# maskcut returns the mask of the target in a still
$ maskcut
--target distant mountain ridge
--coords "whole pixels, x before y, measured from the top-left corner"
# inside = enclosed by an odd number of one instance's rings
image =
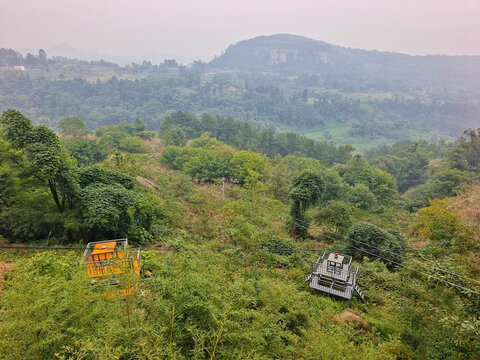
[[[168,59],[173,59],[182,64],[187,64],[193,61],[193,58],[164,53],[151,52],[151,53],[139,55],[115,55],[97,52],[84,51],[73,47],[65,41],[49,49],[45,49],[48,57],[57,56],[74,59],[90,61],[97,61],[102,60],[124,66],[133,63],[142,63],[144,59],[150,61],[154,64],[159,64]],[[28,53],[37,54],[39,50],[21,50],[25,55]]]
[[[261,36],[239,42],[230,46],[219,56],[213,59],[209,64],[212,68],[245,70],[250,71],[267,71],[293,74],[306,73],[351,74],[358,76],[375,77],[391,80],[400,80],[435,84],[454,83],[476,86],[480,77],[480,56],[453,56],[439,55],[413,56],[404,54],[378,51],[347,48],[300,36],[285,34],[277,34],[269,36]]]

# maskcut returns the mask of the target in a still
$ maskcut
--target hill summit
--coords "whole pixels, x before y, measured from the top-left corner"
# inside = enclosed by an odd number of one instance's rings
[[[261,36],[238,42],[230,46],[219,56],[214,58],[209,64],[212,68],[259,72],[278,72],[288,74],[314,73],[350,75],[356,78],[375,78],[385,80],[398,80],[407,82],[412,86],[439,85],[443,86],[470,87],[476,88],[475,79],[480,78],[480,56],[452,56],[438,55],[414,56],[397,53],[347,48],[300,36],[287,34],[277,34],[269,36]]]
[[[331,54],[342,48],[324,42],[315,40],[300,36],[287,34],[277,34],[269,36],[259,36],[248,40],[244,40],[229,46],[222,55],[212,60],[210,64],[216,67],[238,68],[239,67],[246,68],[272,66],[310,65],[309,67],[327,64],[330,62]]]

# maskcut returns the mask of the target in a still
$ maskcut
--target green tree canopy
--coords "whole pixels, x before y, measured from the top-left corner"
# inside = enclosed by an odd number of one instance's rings
[[[187,142],[187,139],[185,131],[178,125],[176,125],[162,132],[162,136],[164,140],[166,145],[183,146],[185,146]]]
[[[6,139],[11,143],[18,148],[23,148],[26,143],[28,142],[28,138],[33,128],[31,121],[20,113],[19,111],[10,109],[4,112],[0,117],[0,123],[2,126],[2,130],[4,134]]]
[[[82,118],[74,116],[68,116],[70,117],[65,117],[59,120],[58,127],[64,135],[68,135],[76,137],[84,136],[88,134],[89,130],[85,122]]]
[[[367,185],[362,183],[358,183],[353,186],[350,186],[346,192],[344,198],[349,203],[357,205],[360,208],[366,210],[370,210],[377,202],[375,195],[371,192]]]
[[[200,134],[201,124],[197,117],[190,113],[182,111],[174,111],[166,114],[163,119],[160,128],[160,133],[163,138],[165,132],[171,128],[177,126],[181,127],[184,131],[186,135],[190,139]]]
[[[11,110],[3,113],[0,119],[5,137],[12,145],[15,148],[22,151],[23,155],[21,160],[25,171],[24,176],[29,176],[33,177],[48,187],[59,213],[63,213],[67,210],[73,210],[75,198],[78,191],[77,176],[77,168],[74,160],[67,155],[61,146],[58,138],[54,132],[44,126],[32,126],[30,120],[26,118],[20,113],[16,111]],[[72,240],[72,231],[66,230],[69,239]]]
[[[320,200],[323,193],[325,189],[325,182],[323,177],[318,173],[311,171],[305,171],[298,176],[294,178],[290,186],[289,193],[290,197],[292,198],[293,202],[298,203],[300,211],[303,214],[309,206],[314,205]]]
[[[251,172],[258,174],[258,178],[261,180],[264,176],[268,162],[266,157],[253,152],[243,150],[234,153],[231,161],[232,165],[236,168],[237,173],[236,177],[240,184],[243,184],[248,176],[251,176]]]
[[[151,238],[150,231],[157,214],[149,202],[140,194],[119,185],[94,183],[82,189],[80,193],[82,217],[82,227],[90,240],[98,240],[107,238],[130,237],[134,242],[141,243],[147,243]]]
[[[146,151],[145,147],[143,144],[142,139],[138,136],[126,136],[119,141],[118,148],[121,150],[132,153],[145,153]]]
[[[74,157],[77,161],[78,165],[83,166],[87,166],[104,160],[107,154],[106,150],[97,140],[84,138],[78,138],[76,139],[66,139],[62,141],[63,144],[73,158]]]
[[[386,230],[380,228],[369,222],[360,222],[355,224],[349,229],[348,234],[349,247],[348,252],[351,253],[356,253],[362,256],[366,256],[372,259],[377,255],[382,258],[381,260],[390,268],[396,267],[393,262],[401,263],[401,258],[402,250],[406,248],[406,242],[404,238],[397,233],[393,234]]]
[[[79,183],[82,188],[86,187],[92,184],[119,185],[120,185],[129,190],[133,190],[136,183],[134,179],[130,176],[123,173],[98,166],[91,166],[83,168],[79,172]]]
[[[400,192],[405,192],[407,189],[423,183],[426,179],[429,161],[428,160],[428,155],[422,146],[417,142],[403,142],[392,145],[392,154],[377,157],[371,160],[372,164],[393,175],[396,181]]]
[[[397,195],[397,186],[394,177],[388,173],[370,165],[363,157],[360,153],[354,155],[350,161],[345,165],[337,165],[336,169],[345,182],[350,185],[353,186],[359,183],[366,185],[375,196],[379,203],[387,203]]]
[[[214,182],[219,180],[224,177],[228,179],[233,179],[235,174],[235,170],[231,162],[234,151],[231,147],[225,146],[220,146],[209,149],[205,149],[201,148],[196,150],[193,155],[184,165],[184,170],[190,175],[200,181]]]
[[[342,234],[346,232],[352,224],[353,218],[352,205],[349,204],[341,200],[330,200],[326,206],[319,206],[316,210],[314,217],[315,222],[326,225],[334,229],[334,231]]]
[[[304,238],[307,234],[309,225],[309,221],[305,214],[307,208],[315,204],[320,200],[325,189],[325,182],[323,177],[318,173],[306,170],[302,173],[293,179],[289,189],[289,195],[292,200],[292,203],[290,213],[291,217],[290,226],[290,231],[292,235]]]
[[[457,169],[470,171],[476,173],[480,173],[480,127],[476,130],[472,129],[465,130],[463,136],[458,141],[456,145],[449,154],[449,160],[452,166]]]

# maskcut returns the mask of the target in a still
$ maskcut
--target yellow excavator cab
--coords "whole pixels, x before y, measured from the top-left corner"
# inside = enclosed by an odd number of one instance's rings
[[[92,278],[92,283],[99,282],[106,278],[108,285],[115,285],[119,287],[119,291],[110,293],[123,296],[134,294],[136,289],[140,272],[140,249],[133,252],[128,250],[128,239],[117,239],[104,241],[88,243],[84,255],[84,259],[86,263],[86,270],[89,277]],[[135,278],[135,286],[123,285],[117,278],[122,274],[132,274]]]

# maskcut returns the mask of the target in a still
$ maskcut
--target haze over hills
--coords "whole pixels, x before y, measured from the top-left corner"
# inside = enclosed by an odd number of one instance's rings
[[[55,127],[62,116],[79,116],[85,119],[90,128],[140,119],[152,130],[158,129],[165,114],[171,111],[187,111],[197,115],[207,114],[238,119],[254,124],[261,129],[272,128],[278,131],[296,131],[316,140],[331,141],[342,144],[354,144],[358,149],[363,150],[401,140],[421,137],[434,142],[440,138],[455,139],[466,129],[480,127],[480,56],[413,56],[402,54],[347,48],[295,35],[279,34],[241,41],[229,47],[220,55],[208,63],[196,62],[186,67],[180,66],[175,60],[163,62],[149,58],[128,58],[129,66],[121,67],[111,63],[74,61],[48,57],[54,55],[89,59],[118,60],[98,54],[79,51],[64,43],[47,51],[47,56],[32,56],[24,58],[13,50],[0,49],[0,65],[25,65],[26,71],[19,73],[0,72],[0,110],[17,107],[36,122]]]
[[[300,36],[285,34],[278,34],[269,36],[261,36],[239,42],[228,47],[221,55],[210,62],[211,67],[226,69],[233,69],[251,71],[270,71],[291,74],[312,73],[352,75],[354,77],[372,77],[385,80],[405,81],[408,85],[417,86],[429,86],[436,85],[460,88],[465,87],[479,89],[480,67],[480,56],[448,56],[442,55],[414,56],[396,53],[347,48]]]
[[[65,42],[64,42],[46,50],[47,56],[57,56],[75,59],[91,61],[96,61],[103,60],[109,62],[115,63],[121,66],[128,65],[132,63],[142,63],[143,60],[148,60],[155,64],[161,63],[166,59],[173,59],[182,64],[187,64],[193,61],[194,59],[189,57],[159,52],[155,52],[138,55],[114,55],[105,53],[85,51],[76,48]],[[38,50],[22,50],[21,52],[25,55],[28,53],[38,54]]]

